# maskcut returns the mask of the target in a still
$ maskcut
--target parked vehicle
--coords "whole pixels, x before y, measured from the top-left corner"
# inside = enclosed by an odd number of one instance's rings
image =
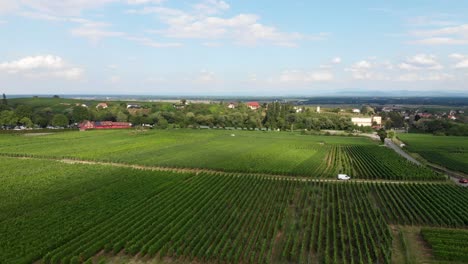
[[[464,178],[461,178],[459,181],[459,183],[465,184],[468,183],[468,179]]]
[[[338,177],[336,177],[340,180],[349,180],[351,177],[345,174],[338,174]]]

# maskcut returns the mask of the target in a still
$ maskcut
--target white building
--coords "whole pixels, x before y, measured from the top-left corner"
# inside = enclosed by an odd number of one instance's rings
[[[318,113],[320,113],[321,109],[320,110],[320,106],[317,106],[316,111]]]
[[[382,120],[380,116],[375,116],[371,117],[367,117],[365,118],[359,117],[355,117],[351,118],[351,120],[354,125],[361,126],[373,126],[374,122],[376,126],[381,126],[381,120]]]
[[[361,112],[360,109],[355,108],[351,110],[353,111],[351,112],[356,113],[360,113]]]

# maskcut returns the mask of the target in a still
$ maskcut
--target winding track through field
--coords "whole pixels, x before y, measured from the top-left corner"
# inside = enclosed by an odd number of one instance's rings
[[[322,178],[313,178],[305,176],[297,176],[273,174],[257,173],[229,172],[211,169],[191,168],[180,168],[156,166],[150,166],[131,164],[98,161],[94,161],[79,159],[74,159],[50,157],[4,153],[0,153],[0,156],[12,158],[25,159],[50,160],[56,161],[69,164],[80,164],[95,165],[108,166],[141,170],[177,172],[182,173],[206,173],[226,175],[232,176],[247,175],[275,179],[310,182],[343,182],[343,180]],[[385,183],[396,184],[406,184],[404,183],[419,184],[446,183],[449,181],[412,181],[384,180],[354,179],[349,182]]]

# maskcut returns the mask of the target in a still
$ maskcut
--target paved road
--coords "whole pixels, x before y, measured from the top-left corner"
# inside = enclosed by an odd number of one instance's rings
[[[448,175],[453,182],[460,186],[467,187],[468,187],[468,184],[463,184],[459,183],[459,179],[463,177],[464,176],[460,174],[441,167],[430,164],[427,164],[429,168],[437,172],[442,173]],[[418,165],[421,165],[421,163],[412,157],[404,151],[398,146],[390,139],[386,138],[385,141],[385,145],[393,150],[408,160]]]
[[[421,163],[415,159],[405,152],[390,139],[388,138],[386,138],[385,141],[385,145],[390,148],[392,149],[400,155],[402,156],[411,162],[412,162],[418,165],[421,165]]]

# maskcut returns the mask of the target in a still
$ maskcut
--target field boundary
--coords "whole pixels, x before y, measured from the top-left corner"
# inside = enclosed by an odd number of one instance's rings
[[[58,157],[37,155],[10,153],[0,153],[0,157],[4,157],[22,159],[51,160],[68,164],[74,164],[95,165],[108,166],[140,170],[157,171],[163,171],[181,173],[204,173],[226,175],[233,176],[246,175],[260,177],[265,177],[273,179],[278,179],[294,181],[315,182],[345,182],[341,180],[326,178],[314,178],[307,176],[296,176],[276,174],[255,173],[235,172],[229,172],[211,169],[199,168],[178,168],[174,167],[152,166],[133,164],[89,160],[66,157]],[[448,180],[440,181],[419,181],[395,180],[353,179],[348,182],[355,183],[372,183],[407,184],[449,184]]]

